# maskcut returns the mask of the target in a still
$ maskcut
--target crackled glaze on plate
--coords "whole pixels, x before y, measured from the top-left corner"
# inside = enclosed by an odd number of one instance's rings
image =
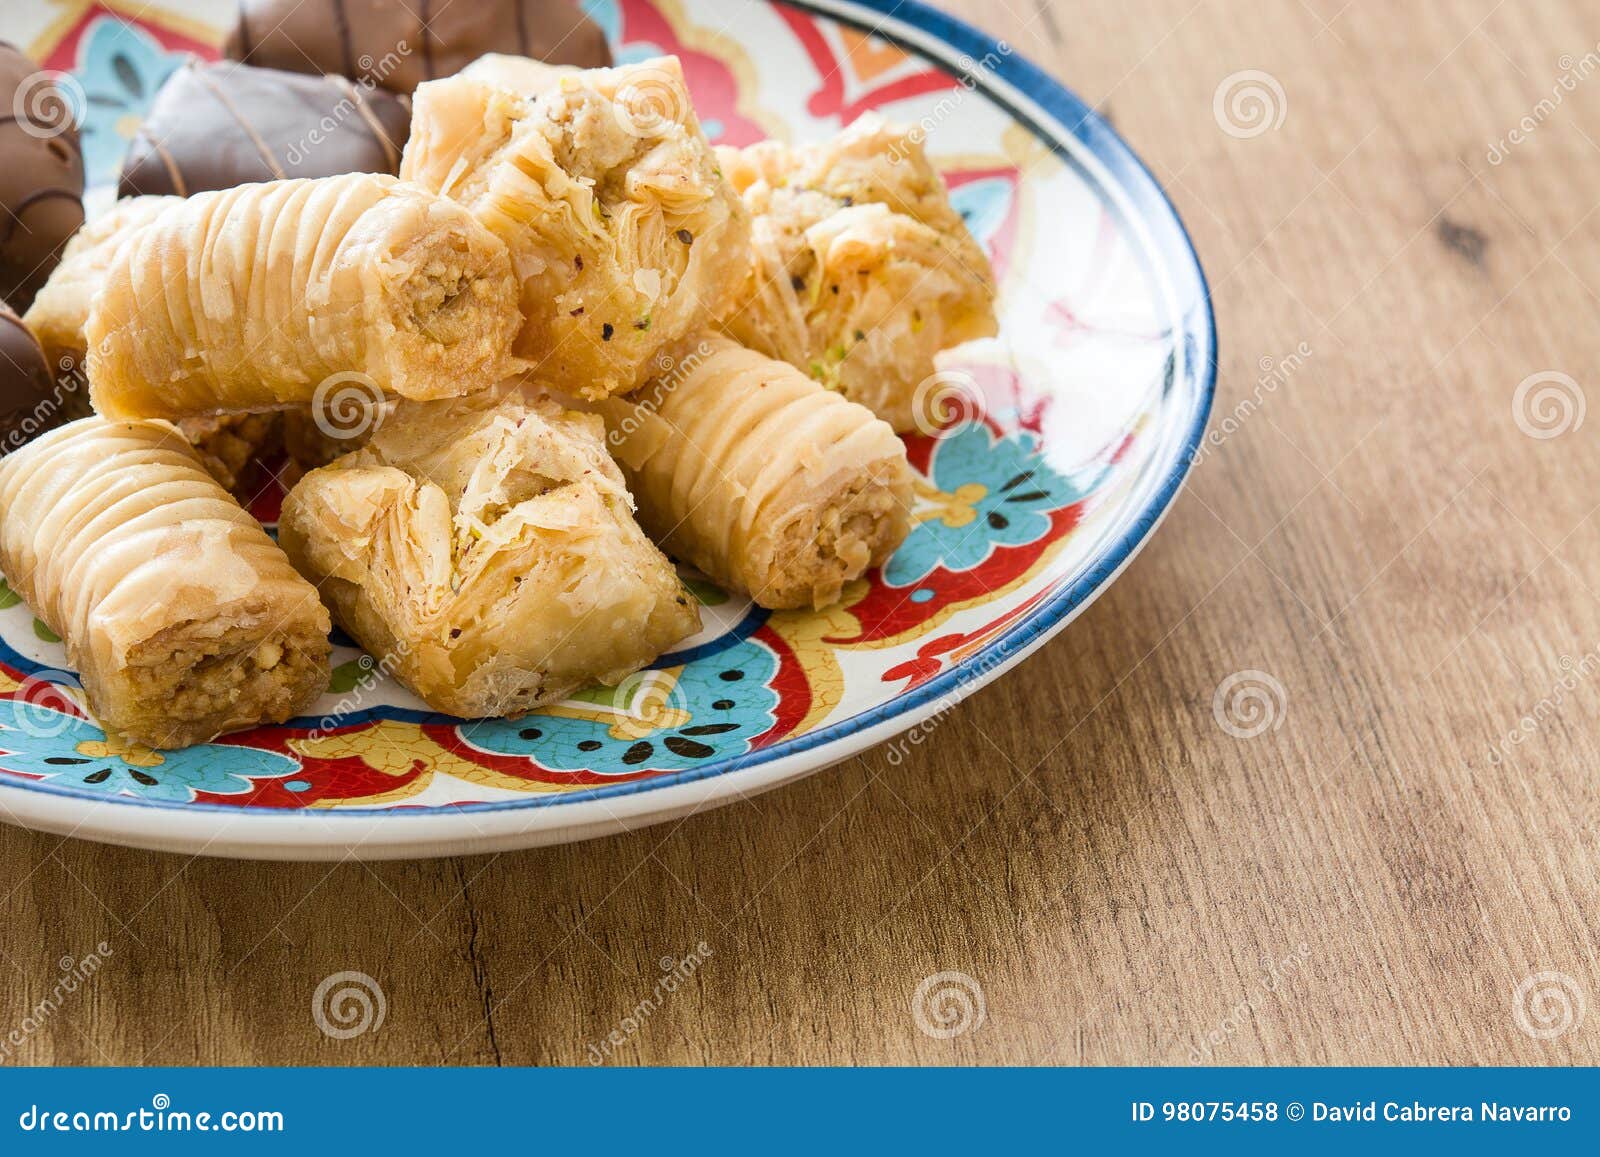
[[[518,720],[461,721],[430,712],[345,639],[336,638],[334,685],[309,716],[179,752],[149,752],[108,737],[85,710],[60,645],[8,589],[0,586],[0,803],[18,823],[114,841],[219,854],[300,857],[424,855],[549,843],[656,821],[804,775],[935,715],[1038,645],[1099,593],[1153,529],[1174,494],[1205,424],[1214,376],[1214,332],[1203,277],[1180,224],[1155,183],[1102,121],[1012,51],[935,12],[910,3],[740,0],[588,0],[623,62],[668,52],[680,56],[708,135],[717,143],[820,139],[869,109],[922,127],[958,207],[992,258],[1001,290],[1002,337],[958,350],[942,364],[980,398],[935,435],[906,438],[918,477],[913,531],[886,567],[848,588],[843,604],[820,613],[769,613],[698,581],[705,628],[645,674]],[[112,184],[123,147],[158,86],[186,52],[215,55],[229,6],[190,2],[116,8],[87,2],[43,11],[19,38],[52,68],[73,72],[85,90],[84,145],[91,182]],[[254,512],[270,525],[279,494],[260,497]]]

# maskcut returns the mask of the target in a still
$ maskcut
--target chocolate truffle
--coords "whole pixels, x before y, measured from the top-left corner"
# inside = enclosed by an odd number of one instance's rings
[[[25,310],[60,258],[62,246],[83,221],[84,171],[76,122],[77,111],[70,97],[15,46],[0,40],[0,294],[14,309]]]
[[[60,422],[65,417],[55,397],[54,376],[38,341],[12,309],[0,300],[0,456],[4,456]]]
[[[357,171],[395,174],[409,131],[409,99],[337,76],[313,76],[229,62],[191,61],[167,79],[124,159],[119,192],[121,196],[192,193],[290,177],[322,177]]]
[[[340,74],[407,94],[424,81],[452,75],[476,58],[489,52],[512,53],[585,68],[608,66],[612,59],[602,31],[570,0],[241,0],[239,20],[224,46],[225,56],[252,64],[295,71]]]

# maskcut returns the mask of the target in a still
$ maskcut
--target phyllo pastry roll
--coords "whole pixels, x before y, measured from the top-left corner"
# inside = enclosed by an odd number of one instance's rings
[[[752,213],[754,263],[724,328],[749,347],[786,361],[870,409],[900,431],[938,426],[938,390],[917,390],[935,371],[935,355],[946,348],[997,333],[993,276],[987,259],[950,203],[946,187],[914,134],[869,114],[824,144],[794,147],[769,140],[742,150],[718,149],[724,169]]]
[[[888,425],[865,408],[827,390],[792,367],[717,336],[706,336],[692,348],[685,347],[671,370],[626,398],[602,403],[614,453],[629,480],[641,524],[664,549],[726,586],[771,609],[822,607],[839,599],[843,585],[886,560],[907,534],[913,481],[904,446]]]
[[[323,178],[278,181],[195,195],[157,216],[116,251],[101,290],[94,296],[86,329],[91,396],[97,410],[110,417],[183,417],[230,411],[265,410],[314,400],[320,386],[335,376],[364,375],[381,392],[419,398],[449,397],[485,388],[518,368],[508,351],[519,321],[515,281],[505,246],[455,203],[382,174],[355,173]]]
[[[206,472],[192,449],[171,425],[158,422],[114,422],[95,417],[62,427],[0,461],[0,571],[40,618],[61,637],[97,718],[110,729],[152,747],[183,747],[258,724],[283,722],[310,705],[329,683],[329,617],[311,585],[301,578],[262,528]]]
[[[284,548],[302,573],[316,582],[340,626],[435,710],[465,717],[514,715],[563,698],[590,682],[615,684],[699,628],[698,610],[670,564],[635,524],[622,478],[605,450],[600,419],[567,411],[546,397],[513,387],[450,402],[400,403],[365,447],[305,476],[285,499],[278,530]]]
[[[87,345],[85,333],[92,298],[104,282],[118,249],[137,231],[154,220],[164,210],[182,202],[179,197],[150,195],[123,199],[89,222],[66,243],[61,262],[35,298],[25,318],[59,372],[81,365]]]
[[[749,265],[748,221],[739,199],[723,178],[693,110],[677,59],[669,56],[622,68],[532,73],[536,97],[464,76],[424,84],[416,92],[412,133],[402,161],[401,176],[462,202],[508,245],[521,285],[524,322],[515,347],[540,379],[595,399],[631,389],[648,374],[648,364],[661,350],[712,321],[730,302]],[[503,61],[478,70],[506,79]]]

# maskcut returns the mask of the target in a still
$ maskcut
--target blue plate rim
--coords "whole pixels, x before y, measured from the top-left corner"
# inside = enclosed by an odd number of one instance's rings
[[[97,793],[19,777],[0,779],[0,788],[81,801],[186,813],[216,813],[264,820],[307,816],[370,820],[376,817],[440,819],[448,816],[562,807],[654,791],[751,770],[840,741],[946,698],[952,706],[1059,626],[1104,587],[1151,534],[1178,493],[1196,457],[1213,406],[1217,377],[1217,334],[1209,284],[1190,235],[1161,183],[1119,134],[1079,97],[1004,42],[918,0],[765,0],[863,28],[943,67],[918,44],[901,41],[881,23],[894,19],[957,50],[1033,102],[1102,164],[1141,213],[1140,219],[1151,231],[1152,255],[1168,259],[1162,268],[1181,274],[1188,284],[1175,286],[1181,301],[1173,340],[1191,343],[1184,370],[1196,378],[1189,427],[1175,462],[1128,527],[1077,579],[1058,590],[999,638],[922,685],[845,720],[765,748],[644,779],[507,800],[415,807],[279,808],[203,802],[176,802]],[[977,78],[975,87],[1031,130],[1044,143],[1060,151],[1036,118]],[[846,7],[878,14],[877,25],[850,19]]]

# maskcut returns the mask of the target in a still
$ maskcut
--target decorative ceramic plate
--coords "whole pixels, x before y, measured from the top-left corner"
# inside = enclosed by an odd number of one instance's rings
[[[1025,658],[1103,591],[1157,526],[1200,443],[1214,387],[1215,337],[1203,273],[1173,208],[1127,146],[1080,101],[1002,43],[908,0],[585,0],[623,62],[666,52],[680,56],[708,134],[719,143],[821,139],[868,110],[920,126],[973,233],[991,254],[1001,289],[1002,337],[947,354],[952,391],[977,403],[953,408],[944,430],[906,440],[918,478],[913,531],[891,560],[824,613],[767,612],[700,582],[704,631],[638,677],[517,720],[464,721],[430,712],[345,639],[336,639],[334,684],[310,716],[177,752],[152,752],[110,739],[84,709],[58,640],[0,584],[0,806],[6,819],[43,830],[167,850],[273,858],[405,857],[487,851],[571,840],[668,819],[791,781],[886,740],[911,749],[954,702]],[[8,34],[52,68],[75,73],[87,96],[82,138],[92,184],[113,185],[122,149],[157,88],[187,52],[214,57],[233,5],[192,0],[68,0],[8,14]],[[270,524],[277,498],[266,498],[255,512]]]

